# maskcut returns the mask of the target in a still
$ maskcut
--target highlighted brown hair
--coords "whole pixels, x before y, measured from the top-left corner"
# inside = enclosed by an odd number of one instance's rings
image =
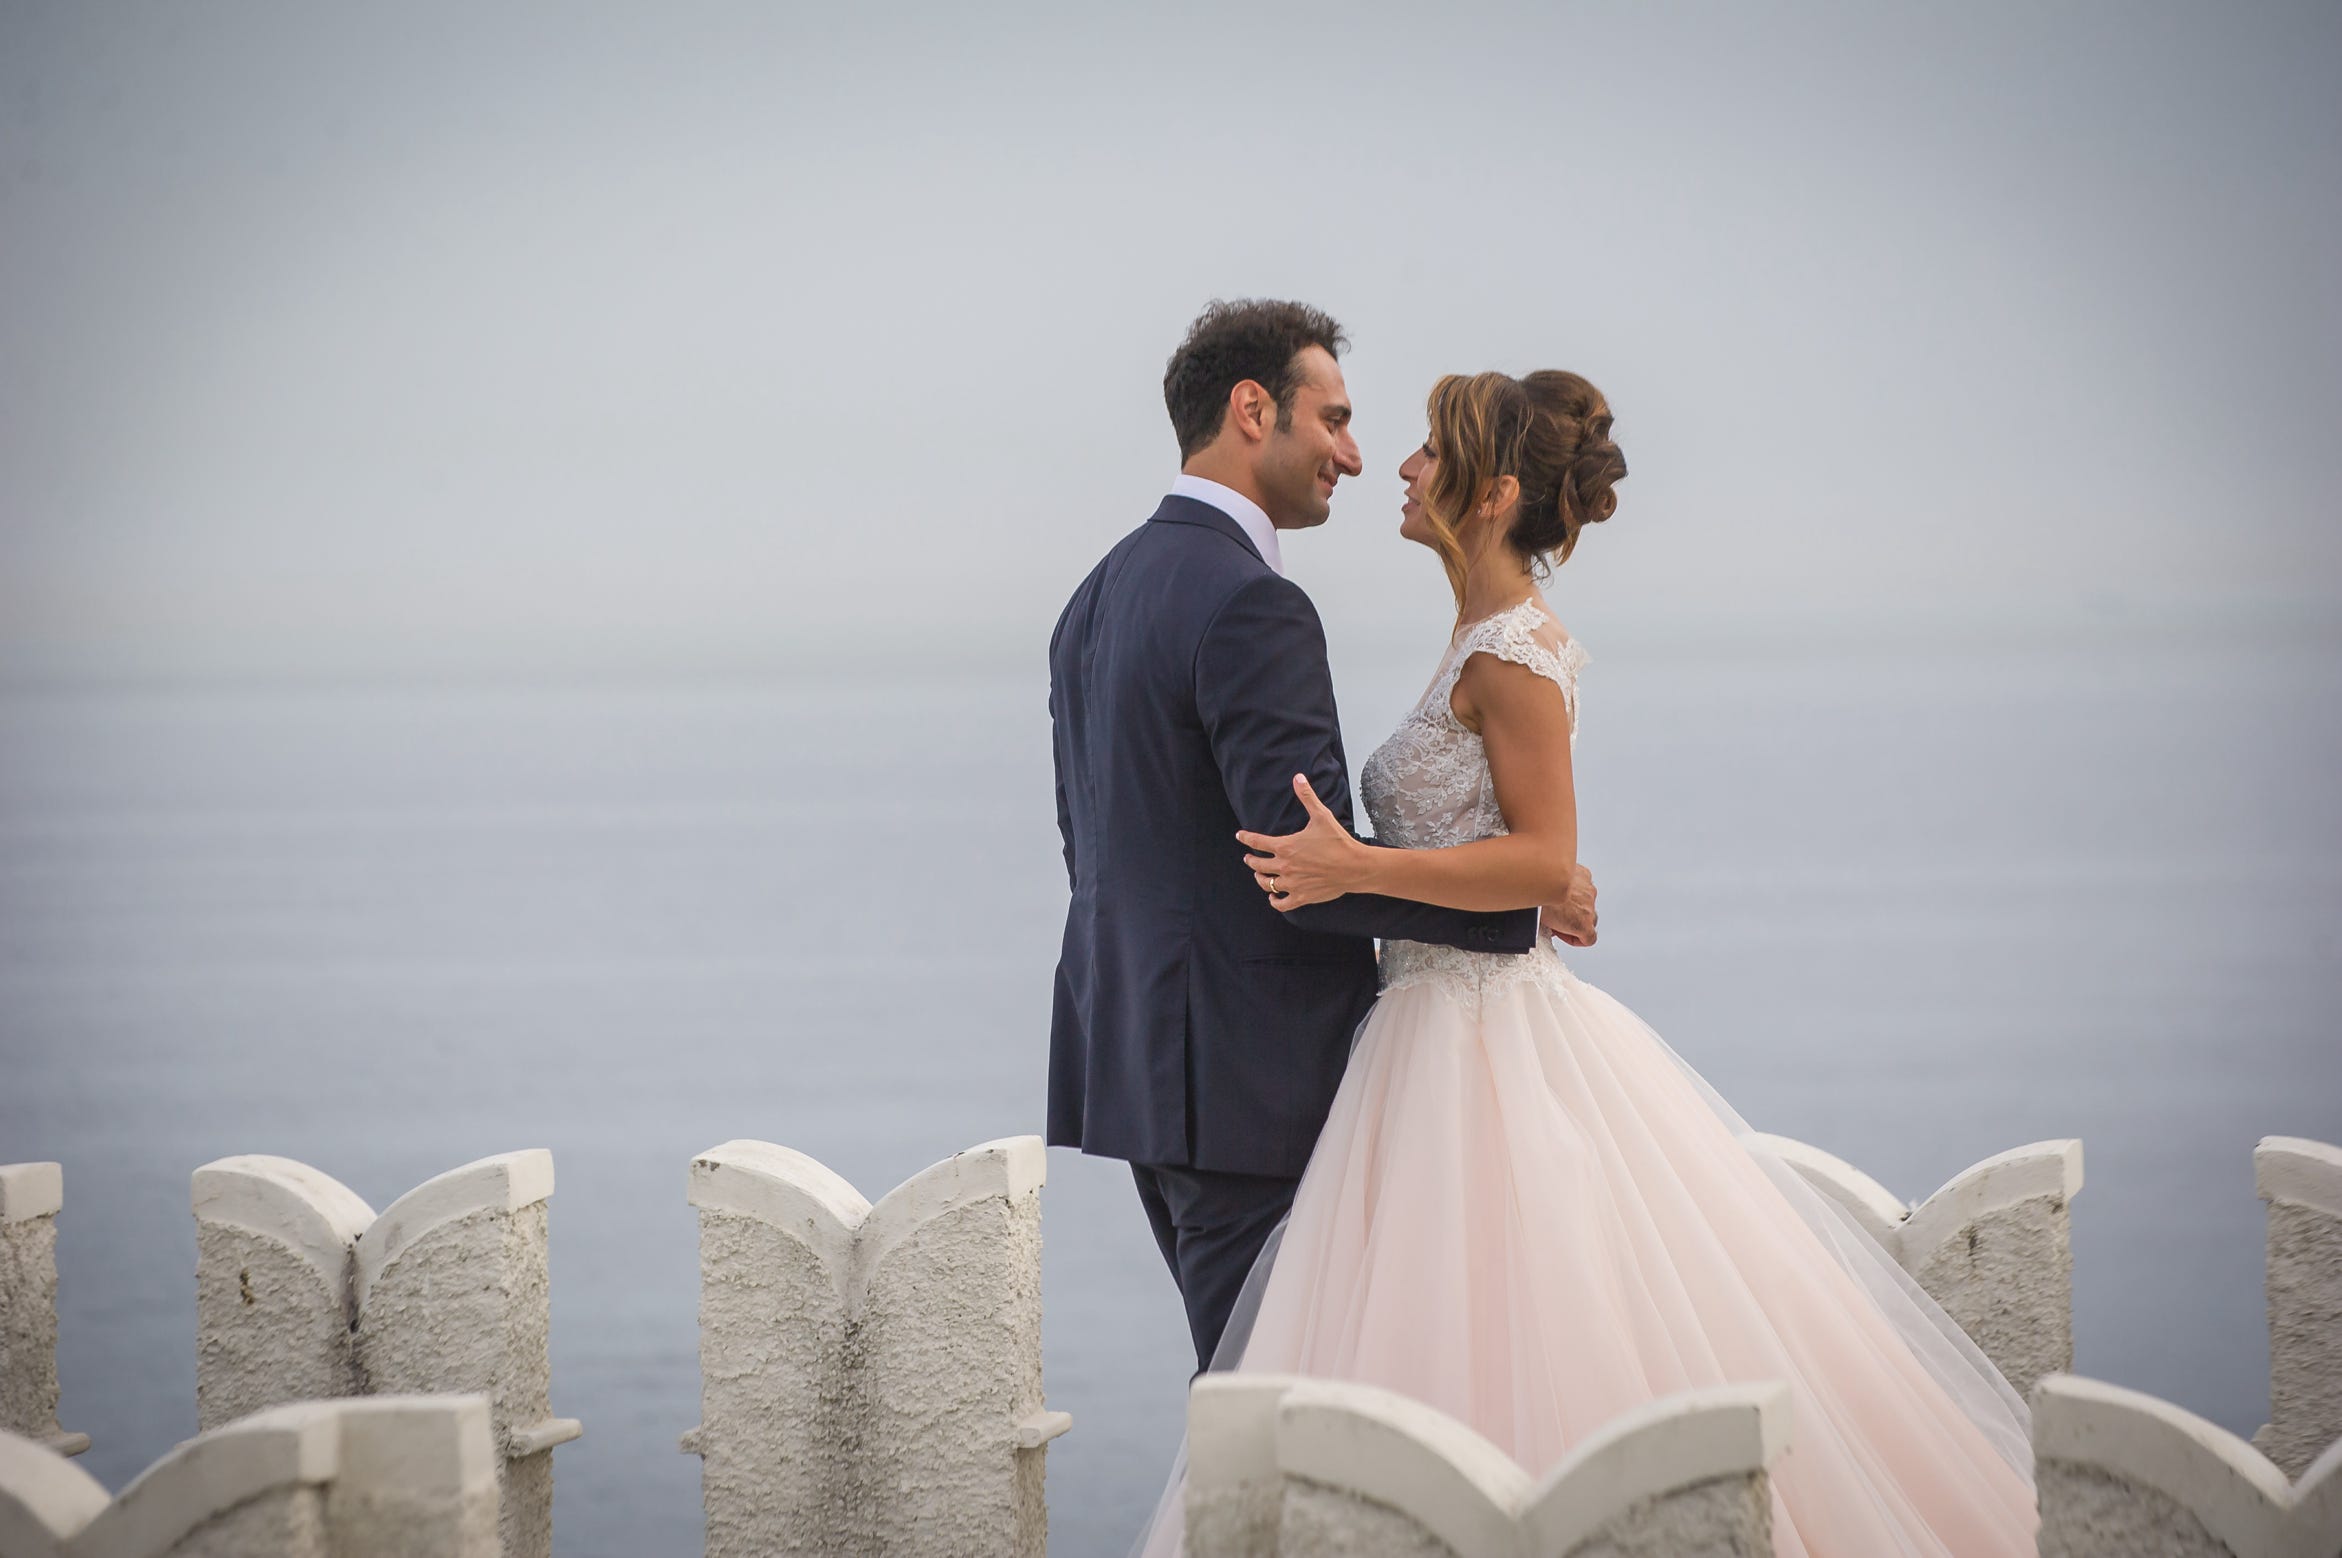
[[[1519,483],[1521,500],[1505,542],[1540,575],[1567,560],[1584,526],[1609,518],[1618,505],[1614,485],[1628,473],[1622,452],[1610,436],[1613,417],[1604,396],[1589,382],[1575,373],[1546,369],[1518,379],[1498,372],[1442,377],[1428,400],[1429,446],[1438,463],[1425,492],[1424,512],[1461,609],[1467,561],[1458,536],[1465,518],[1489,496],[1499,478],[1510,475]]]

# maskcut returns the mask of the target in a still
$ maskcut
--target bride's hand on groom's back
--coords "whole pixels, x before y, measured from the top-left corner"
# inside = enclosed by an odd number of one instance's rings
[[[1292,785],[1308,816],[1307,825],[1298,833],[1276,837],[1241,830],[1234,836],[1251,851],[1244,860],[1274,908],[1283,911],[1334,899],[1359,890],[1373,849],[1359,842],[1319,799],[1305,776],[1297,774]]]
[[[1562,902],[1544,906],[1541,912],[1541,932],[1546,935],[1556,937],[1573,947],[1589,947],[1595,944],[1597,936],[1596,888],[1589,870],[1580,863],[1569,892]]]

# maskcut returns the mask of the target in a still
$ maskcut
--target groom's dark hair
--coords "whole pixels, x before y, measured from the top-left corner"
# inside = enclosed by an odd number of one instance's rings
[[[1298,357],[1313,345],[1337,357],[1348,343],[1340,326],[1326,313],[1296,301],[1244,299],[1211,301],[1167,363],[1163,392],[1183,461],[1210,444],[1219,431],[1233,387],[1248,379],[1263,385],[1279,408],[1278,430],[1290,430],[1294,397],[1302,380]]]

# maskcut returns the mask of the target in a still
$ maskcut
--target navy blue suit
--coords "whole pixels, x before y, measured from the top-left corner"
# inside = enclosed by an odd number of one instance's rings
[[[1350,792],[1321,624],[1305,592],[1267,566],[1235,520],[1208,503],[1175,494],[1109,553],[1075,591],[1052,637],[1050,698],[1059,820],[1071,893],[1053,1002],[1047,1140],[1136,1165],[1142,1196],[1187,1302],[1201,1361],[1207,1361],[1236,1290],[1306,1164],[1377,986],[1372,937],[1396,938],[1491,952],[1528,950],[1537,936],[1536,910],[1482,915],[1360,893],[1285,913],[1273,909],[1244,864],[1235,832],[1295,833],[1307,820],[1290,780],[1304,772],[1335,815],[1351,825]]]

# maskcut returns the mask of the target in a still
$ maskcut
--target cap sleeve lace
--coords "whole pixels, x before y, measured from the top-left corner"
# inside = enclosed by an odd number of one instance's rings
[[[1569,716],[1571,734],[1574,739],[1578,724],[1577,675],[1587,659],[1585,652],[1533,598],[1470,626],[1456,643],[1433,690],[1431,704],[1460,729],[1452,713],[1452,689],[1472,655],[1484,653],[1525,667],[1555,683],[1562,690]]]

